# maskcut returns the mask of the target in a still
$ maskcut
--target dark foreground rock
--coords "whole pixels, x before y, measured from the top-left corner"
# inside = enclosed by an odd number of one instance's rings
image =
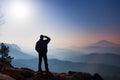
[[[100,75],[96,73],[97,74],[92,75],[88,73],[78,72],[70,71],[67,73],[61,73],[47,72],[36,72],[30,69],[26,68],[20,68],[22,69],[16,68],[9,68],[7,69],[3,70],[5,71],[1,71],[0,75],[0,80],[103,80],[101,76]],[[1,75],[5,75],[5,78],[2,76]]]
[[[0,80],[15,80],[15,79],[7,75],[0,73]]]

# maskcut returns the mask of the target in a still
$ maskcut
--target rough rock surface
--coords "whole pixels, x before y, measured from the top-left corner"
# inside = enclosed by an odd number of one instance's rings
[[[15,79],[7,75],[0,73],[0,80],[15,80]]]
[[[101,76],[100,75],[96,73],[97,74],[92,75],[88,73],[80,72],[69,71],[68,73],[60,73],[48,72],[42,71],[44,72],[36,72],[27,68],[19,68],[21,69],[17,68],[7,68],[9,69],[5,69],[4,71],[1,71],[0,76],[0,80],[103,80]]]

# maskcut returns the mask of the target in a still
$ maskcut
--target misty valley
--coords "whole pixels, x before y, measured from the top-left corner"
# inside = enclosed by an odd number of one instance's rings
[[[88,46],[84,48],[84,50],[82,50],[83,48],[79,48],[78,50],[78,46],[76,49],[70,47],[69,49],[62,49],[58,48],[54,49],[50,49],[50,52],[48,54],[49,60],[48,60],[50,71],[55,72],[62,73],[66,73],[70,71],[83,72],[92,73],[90,74],[98,73],[106,80],[119,80],[120,78],[120,63],[119,65],[120,57],[119,50],[120,50],[120,46],[111,42],[107,41],[100,41],[96,43]],[[23,68],[27,68],[31,69],[35,71],[37,71],[38,65],[38,60],[37,56],[29,55],[31,54],[23,52],[19,46],[15,44],[7,44],[6,42],[6,45],[9,45],[10,49],[10,55],[14,58],[12,62],[12,64],[14,67]],[[87,53],[87,50],[85,53],[85,50],[87,47],[88,50],[92,49],[91,50],[92,53]],[[103,52],[93,52],[95,51],[93,50],[98,51],[104,48]],[[118,52],[113,53],[112,51],[113,51],[116,49],[114,48],[119,49]],[[105,47],[103,46],[107,44],[109,46],[105,46]],[[113,47],[113,50],[111,50],[111,47]],[[43,67],[44,69],[44,65],[42,65]],[[35,54],[37,53],[32,53]],[[53,50],[53,54],[52,52]],[[99,50],[96,50],[97,49]],[[105,50],[106,49],[108,50]]]

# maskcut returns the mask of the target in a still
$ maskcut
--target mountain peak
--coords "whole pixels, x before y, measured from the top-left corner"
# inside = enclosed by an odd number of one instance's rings
[[[101,40],[96,43],[113,43],[107,40]]]
[[[104,40],[100,40],[102,41],[99,41],[92,45],[94,45],[94,46],[107,47],[116,47],[120,46],[119,44],[114,43],[110,41]]]

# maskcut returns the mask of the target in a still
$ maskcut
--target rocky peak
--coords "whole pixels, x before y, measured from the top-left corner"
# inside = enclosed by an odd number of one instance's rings
[[[12,80],[103,80],[101,76],[100,75],[96,73],[94,75],[88,74],[90,73],[78,72],[70,71],[67,73],[61,73],[47,72],[36,72],[30,69],[26,68],[7,68],[9,69],[5,69],[5,70],[1,72],[1,74],[6,75],[10,77],[10,79],[4,79],[7,80],[11,80],[11,78],[14,78]]]

